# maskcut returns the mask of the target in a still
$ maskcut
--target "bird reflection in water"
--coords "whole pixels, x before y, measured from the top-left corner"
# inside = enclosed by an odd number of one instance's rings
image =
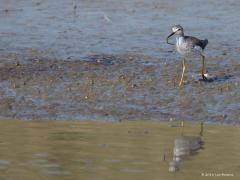
[[[176,138],[174,142],[173,155],[173,159],[169,164],[169,171],[171,172],[175,172],[179,170],[180,169],[180,165],[183,160],[189,157],[189,156],[197,153],[199,149],[203,149],[203,122],[201,123],[201,127],[200,131],[199,136],[185,136],[184,133],[184,122],[182,121],[181,125],[182,131],[181,136]]]

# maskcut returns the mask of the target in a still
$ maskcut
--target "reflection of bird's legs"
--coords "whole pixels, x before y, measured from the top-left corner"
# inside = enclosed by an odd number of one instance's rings
[[[202,68],[201,73],[203,80],[207,81],[208,80],[205,76],[204,74],[205,72],[205,56],[201,54],[202,60]]]
[[[182,120],[181,123],[181,134],[183,137],[184,131],[184,120]]]
[[[185,58],[183,58],[182,65],[182,72],[181,79],[179,83],[179,86],[183,85],[182,84],[183,79],[186,67],[185,64]]]
[[[201,122],[201,127],[199,135],[200,133],[200,136],[203,136],[203,122]]]

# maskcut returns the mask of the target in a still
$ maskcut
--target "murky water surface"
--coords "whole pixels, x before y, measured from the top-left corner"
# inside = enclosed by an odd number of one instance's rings
[[[169,164],[173,158],[173,150],[174,142],[177,137],[181,137],[181,127],[176,127],[179,123],[175,122],[171,124],[155,122],[151,121],[147,122],[140,121],[136,122],[102,122],[50,121],[30,121],[26,122],[22,121],[7,120],[5,121],[0,121],[0,179],[24,180],[31,179],[72,179],[91,180],[98,179],[102,180],[115,179],[129,179],[133,180],[148,179],[154,180],[163,179],[167,180],[178,179],[240,179],[240,154],[239,150],[240,146],[239,140],[240,136],[240,131],[239,126],[221,126],[204,124],[203,134],[202,139],[204,143],[202,148],[189,154],[181,161],[178,172],[169,172]],[[199,123],[190,124],[188,121],[185,125],[182,137],[199,137],[200,126]],[[215,177],[209,177],[209,174],[215,174]]]
[[[161,0],[100,0],[96,1],[82,0],[49,0],[0,0],[0,116],[10,118],[33,119],[96,119],[100,120],[145,119],[165,120],[174,119],[202,120],[211,122],[240,123],[240,117],[240,74],[239,53],[240,55],[239,21],[240,15],[239,10],[240,2],[235,0],[198,0],[194,1],[188,0],[177,1]],[[185,29],[187,34],[209,39],[209,44],[206,49],[207,70],[214,81],[207,83],[199,81],[199,75],[201,63],[198,59],[188,60],[186,81],[181,89],[177,86],[181,71],[181,62],[173,47],[166,44],[165,39],[170,32],[170,27],[174,24],[181,24]]]

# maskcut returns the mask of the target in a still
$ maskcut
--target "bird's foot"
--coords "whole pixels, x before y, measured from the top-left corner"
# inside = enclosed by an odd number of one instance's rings
[[[208,81],[208,78],[203,74],[202,73],[202,77],[204,81]]]
[[[201,74],[201,76],[202,78],[198,80],[200,81],[209,82],[213,82],[215,79],[215,77],[208,75],[210,74],[204,73],[206,74]]]

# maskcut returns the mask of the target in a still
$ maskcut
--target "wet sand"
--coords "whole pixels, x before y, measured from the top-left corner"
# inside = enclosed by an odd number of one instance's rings
[[[57,1],[39,1],[1,1],[0,18],[0,88],[1,101],[0,112],[0,118],[41,119],[53,119],[62,120],[66,119],[83,120],[160,120],[164,121],[175,120],[183,120],[239,124],[240,120],[240,87],[239,39],[236,33],[240,27],[238,21],[239,17],[238,2],[234,1],[207,2],[185,0],[180,3],[176,2],[150,0],[152,1],[112,1],[108,7],[109,1]],[[208,73],[213,77],[213,81],[208,83],[202,82],[199,75],[201,63],[198,59],[188,60],[187,79],[183,87],[177,87],[181,70],[181,62],[173,47],[165,44],[165,38],[170,32],[170,26],[177,23],[181,24],[186,28],[186,33],[203,38],[208,38],[210,42],[206,49],[207,65]],[[192,8],[186,8],[191,1]],[[223,26],[224,22],[228,22],[228,26]]]

